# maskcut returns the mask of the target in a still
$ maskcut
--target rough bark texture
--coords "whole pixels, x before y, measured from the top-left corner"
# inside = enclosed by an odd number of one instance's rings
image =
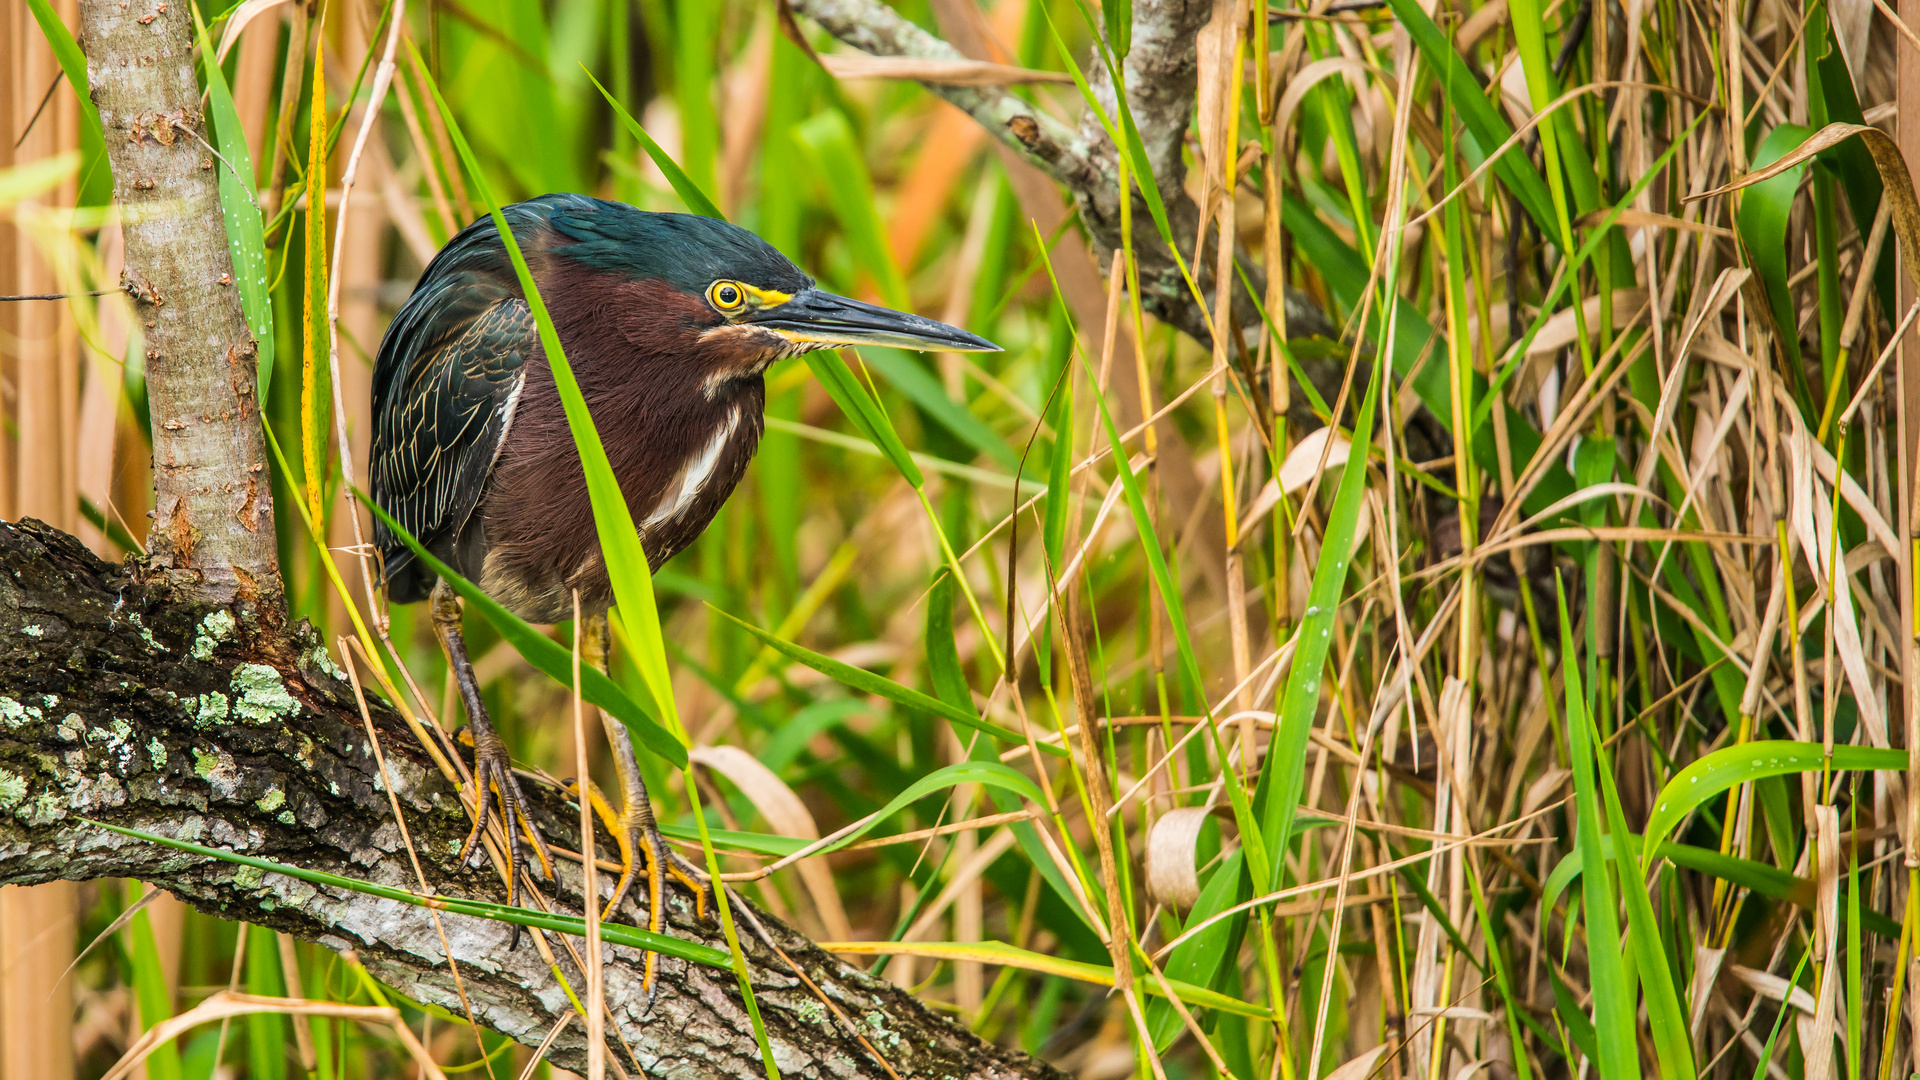
[[[1196,33],[1211,13],[1211,0],[1135,0],[1131,50],[1124,63],[1130,105],[1168,214],[1172,236],[1182,247],[1203,296],[1213,297],[1212,266],[1192,266],[1190,246],[1199,222],[1199,210],[1182,186],[1187,171],[1180,154],[1196,98]],[[1053,177],[1071,192],[1102,260],[1122,241],[1116,150],[1090,109],[1074,130],[1006,89],[930,85],[926,87],[970,114],[992,134]],[[959,50],[899,15],[880,0],[793,0],[793,9],[812,18],[842,42],[875,55],[957,59]],[[1204,314],[1158,235],[1143,199],[1133,197],[1135,251],[1139,260],[1143,307],[1210,347],[1212,339]],[[1306,295],[1288,290],[1289,331],[1299,336],[1338,334],[1325,315]],[[1114,87],[1103,64],[1091,58],[1082,66],[1090,88],[1111,117],[1116,117]],[[1258,325],[1259,318],[1242,284],[1234,284],[1233,321],[1245,331]],[[1241,260],[1255,289],[1264,292],[1264,274],[1257,265]]]
[[[243,315],[220,208],[216,172],[193,74],[189,4],[157,0],[85,0],[80,7],[92,100],[100,112],[125,236],[124,285],[144,326],[156,500],[148,545],[155,568],[196,599],[209,603],[252,602],[271,615],[280,608],[280,588],[266,452],[256,405],[256,346]]]
[[[32,521],[0,525],[0,885],[125,876],[153,882],[206,912],[268,926],[355,953],[377,977],[417,999],[460,1013],[463,1009],[428,911],[313,885],[120,837],[88,823],[89,818],[416,891],[418,887],[352,692],[304,626],[287,635],[192,600],[165,575],[104,563],[69,536]],[[656,1002],[647,1010],[638,952],[609,945],[605,984],[611,1022],[639,1060],[609,1042],[629,1070],[653,1076],[764,1076],[764,1070],[732,972],[666,959]],[[839,961],[763,913],[769,932],[901,1077],[1059,1078],[1046,1063],[982,1042],[897,989]],[[539,952],[527,938],[510,951],[506,925],[450,914],[440,917],[478,1021],[529,1044],[538,1044],[570,1005]],[[453,858],[469,822],[453,790],[428,763],[401,720],[375,702],[372,721],[427,880],[434,892],[503,900],[493,869],[458,867]],[[888,1072],[772,952],[742,929],[754,987],[783,1074],[808,1077],[883,1078]],[[556,791],[532,787],[535,817],[551,837],[576,848],[578,810]],[[669,933],[725,948],[716,923],[696,921],[690,895],[669,890]],[[550,1058],[577,1073],[585,1070],[584,1025],[575,1023],[557,1039]],[[578,866],[562,861],[556,908],[581,911]],[[557,935],[552,947],[575,990],[585,985]],[[638,902],[628,901],[618,920],[644,926]]]

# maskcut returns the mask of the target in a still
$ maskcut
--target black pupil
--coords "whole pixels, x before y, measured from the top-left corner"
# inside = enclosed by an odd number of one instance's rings
[[[738,302],[738,292],[733,286],[723,286],[719,291],[718,295],[721,303],[726,306],[732,306]]]

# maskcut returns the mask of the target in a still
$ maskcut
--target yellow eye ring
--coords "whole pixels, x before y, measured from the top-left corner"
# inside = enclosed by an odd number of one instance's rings
[[[735,281],[717,281],[710,286],[707,293],[708,302],[718,311],[729,312],[740,309],[746,302],[747,292],[744,286]]]

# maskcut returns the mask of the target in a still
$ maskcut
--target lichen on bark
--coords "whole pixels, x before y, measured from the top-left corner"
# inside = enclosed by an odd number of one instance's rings
[[[376,700],[368,703],[387,766],[384,779],[349,686],[315,659],[320,645],[304,623],[290,629],[242,616],[214,656],[197,658],[191,647],[211,610],[138,562],[122,567],[102,562],[71,537],[32,521],[0,524],[0,829],[0,884],[33,884],[60,878],[134,877],[155,883],[204,911],[284,931],[356,954],[376,976],[411,997],[458,1014],[462,1008],[435,924],[428,911],[126,839],[89,822],[101,821],[409,890],[419,889],[386,790],[390,781],[432,891],[502,901],[505,893],[492,867],[459,866],[454,859],[469,821],[454,789],[442,779],[400,719]],[[757,996],[783,1073],[878,1080],[888,1073],[854,1034],[856,1030],[901,1077],[1058,1077],[1044,1062],[985,1043],[894,987],[839,961],[767,915],[759,915],[770,935],[853,1024],[851,1031],[758,938],[743,936]],[[732,973],[666,959],[660,992],[650,1009],[641,986],[641,957],[633,950],[608,945],[606,984],[615,1054],[649,1075],[758,1077],[765,1072]],[[479,1023],[537,1045],[571,1004],[539,952],[526,940],[510,950],[507,925],[448,913],[440,918]],[[532,788],[532,813],[548,836],[577,849],[578,810],[557,790]],[[675,888],[666,907],[669,933],[725,948],[716,924],[696,918],[691,896]],[[546,889],[558,909],[579,914],[582,898],[577,867],[561,861],[558,882]],[[564,1068],[584,1069],[583,1026],[575,1024],[559,1037],[550,1056]],[[577,994],[584,983],[559,936],[548,938]],[[635,896],[616,918],[644,926],[644,910]],[[235,702],[217,717],[201,704],[215,694]],[[248,695],[269,704],[250,714],[237,703]]]

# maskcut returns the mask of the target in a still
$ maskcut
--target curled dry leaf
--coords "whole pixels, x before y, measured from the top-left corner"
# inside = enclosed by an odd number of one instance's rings
[[[228,17],[216,54],[219,61],[224,62],[231,48],[237,41],[241,33],[254,18],[277,6],[287,0],[243,0]]]
[[[1822,152],[1850,138],[1861,137],[1872,157],[1881,178],[1886,196],[1892,200],[1892,222],[1904,256],[1901,260],[1915,284],[1920,286],[1920,266],[1913,253],[1920,252],[1920,197],[1916,196],[1911,176],[1898,146],[1892,137],[1874,127],[1832,122],[1809,137],[1797,148],[1766,168],[1754,171],[1734,182],[1698,195],[1686,197],[1683,201],[1694,202],[1746,188],[1794,168]]]
[[[777,834],[802,839],[819,839],[820,833],[811,813],[791,788],[763,763],[739,747],[727,745],[693,747],[689,752],[690,760],[724,776],[743,793]],[[804,859],[795,867],[814,902],[828,935],[841,939],[851,938],[852,930],[828,866],[818,859]]]
[[[1297,110],[1310,90],[1320,82],[1335,75],[1346,75],[1356,94],[1364,92],[1366,81],[1373,72],[1368,66],[1352,58],[1336,56],[1312,61],[1304,66],[1289,81],[1276,109],[1274,128],[1276,132],[1285,132],[1292,116]]]
[[[1157,901],[1182,909],[1190,907],[1198,899],[1199,887],[1197,875],[1196,849],[1201,829],[1210,813],[1203,807],[1183,807],[1167,812],[1154,823],[1146,843],[1146,870],[1149,893]]]
[[[1321,427],[1303,437],[1289,453],[1276,478],[1270,478],[1247,508],[1240,529],[1243,534],[1250,531],[1260,518],[1271,512],[1278,503],[1282,494],[1294,495],[1307,486],[1318,472],[1343,467],[1349,457],[1349,442],[1334,427]]]
[[[1730,239],[1733,235],[1732,230],[1702,222],[1683,219],[1650,211],[1628,208],[1619,210],[1607,209],[1596,210],[1581,217],[1577,223],[1586,228],[1598,227],[1611,218],[1612,225],[1622,228],[1659,228],[1698,232],[1717,237]]]
[[[1569,308],[1561,311],[1550,318],[1528,347],[1527,353],[1530,357],[1555,352],[1568,346],[1577,339],[1582,321],[1589,326],[1598,325],[1601,309],[1601,296],[1588,297],[1580,309]],[[1646,289],[1617,289],[1611,297],[1613,325],[1624,328],[1637,320],[1646,307],[1648,294]]]
[[[1473,1080],[1492,1063],[1492,1058],[1480,1058],[1464,1065],[1454,1073],[1452,1080]],[[1461,1013],[1472,1012],[1482,1012],[1487,1023],[1494,1019],[1490,1014],[1486,1014],[1481,1010],[1466,1010],[1457,1008],[1445,1011],[1453,1014],[1455,1018],[1461,1018]]]
[[[1279,473],[1280,486],[1289,494],[1295,494],[1309,483],[1314,475],[1320,471],[1344,466],[1349,456],[1349,444],[1346,438],[1332,427],[1323,427],[1305,436],[1288,455]],[[1321,461],[1324,447],[1326,460]]]
[[[1373,1073],[1375,1067],[1390,1044],[1384,1044],[1363,1052],[1329,1073],[1325,1080],[1367,1080]]]

